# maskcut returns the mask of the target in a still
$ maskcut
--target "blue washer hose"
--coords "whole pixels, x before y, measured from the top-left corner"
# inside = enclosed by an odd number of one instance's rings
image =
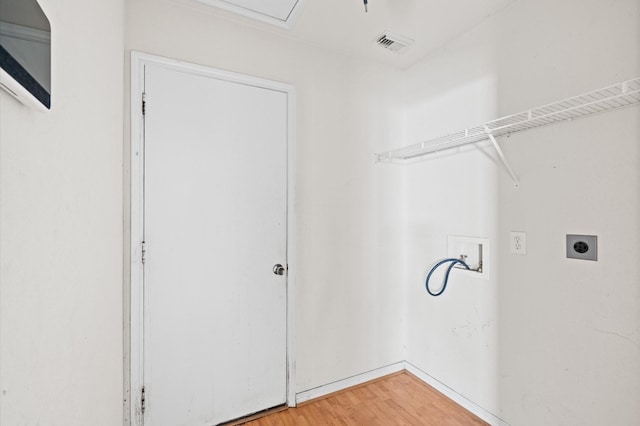
[[[460,263],[468,270],[470,269],[468,265],[463,261],[459,259],[453,258],[447,258],[436,263],[429,272],[426,279],[425,286],[428,293],[432,296],[440,296],[445,290],[447,286],[449,275],[452,269],[456,264]],[[444,282],[442,288],[436,293],[432,292],[429,287],[429,282],[430,278],[433,273],[437,268],[446,263],[451,263],[446,272]]]

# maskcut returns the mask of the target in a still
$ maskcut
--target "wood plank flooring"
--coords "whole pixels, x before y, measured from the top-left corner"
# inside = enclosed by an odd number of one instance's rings
[[[408,425],[443,426],[487,425],[488,424],[452,401],[408,372],[400,372],[305,403],[298,406],[245,423],[248,426],[319,426],[323,425],[362,426]]]

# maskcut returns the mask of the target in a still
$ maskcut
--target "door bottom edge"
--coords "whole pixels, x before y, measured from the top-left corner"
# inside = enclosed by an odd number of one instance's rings
[[[266,416],[287,410],[289,407],[287,403],[283,403],[283,404],[263,410],[259,411],[255,413],[232,420],[220,423],[215,426],[233,426],[242,425],[251,421],[253,421]]]

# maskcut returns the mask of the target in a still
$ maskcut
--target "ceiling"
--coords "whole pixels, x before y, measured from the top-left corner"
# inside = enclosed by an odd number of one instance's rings
[[[265,10],[293,8],[292,18],[286,24],[290,29],[277,27],[237,15],[237,18],[252,24],[261,26],[267,30],[280,32],[287,36],[328,49],[351,55],[362,56],[401,68],[407,68],[459,35],[471,29],[489,17],[517,0],[368,0],[368,12],[365,13],[363,0],[221,0],[227,3],[235,3],[242,7],[264,4]],[[413,44],[398,53],[381,48],[374,42],[386,31],[414,40]],[[228,9],[220,12],[229,16]]]
[[[364,12],[363,2],[359,0],[305,0],[298,20],[291,30],[292,35],[308,42],[368,57],[401,68],[407,68],[452,39],[479,24],[485,19],[510,4],[514,0],[368,0],[368,13]],[[378,47],[375,41],[385,30],[414,40],[413,44],[398,54]]]

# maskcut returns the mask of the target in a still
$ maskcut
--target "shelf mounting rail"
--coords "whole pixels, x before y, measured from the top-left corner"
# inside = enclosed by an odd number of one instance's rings
[[[525,111],[490,121],[484,124],[401,148],[376,154],[376,162],[403,163],[430,154],[454,148],[487,140],[491,141],[506,169],[514,181],[515,187],[519,186],[519,180],[507,162],[503,153],[495,138],[517,132],[583,117],[603,112],[640,104],[640,77],[603,88]]]

